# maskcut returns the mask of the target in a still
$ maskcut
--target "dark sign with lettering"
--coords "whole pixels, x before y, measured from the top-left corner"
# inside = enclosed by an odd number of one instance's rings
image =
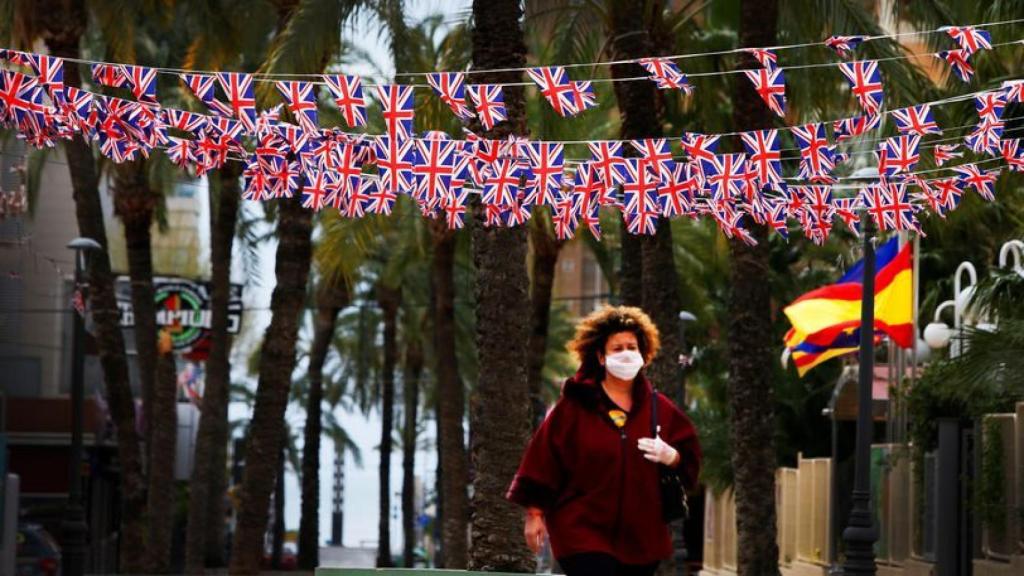
[[[169,330],[175,351],[189,351],[195,348],[205,348],[211,325],[212,312],[210,306],[210,284],[172,277],[155,277],[153,281],[157,326]],[[129,277],[122,276],[117,278],[116,289],[117,301],[120,313],[120,325],[126,328],[134,326],[134,313],[131,298],[131,286]],[[232,284],[228,307],[228,332],[239,333],[242,311],[242,284]]]

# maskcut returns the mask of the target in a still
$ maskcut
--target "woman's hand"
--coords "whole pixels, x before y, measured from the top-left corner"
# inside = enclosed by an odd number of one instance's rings
[[[638,440],[638,447],[644,454],[644,459],[670,467],[674,467],[679,463],[680,455],[678,451],[658,437],[653,438],[642,438]]]
[[[527,508],[524,533],[528,547],[532,550],[534,554],[539,554],[542,547],[547,536],[546,526],[544,521],[543,512],[537,508]]]

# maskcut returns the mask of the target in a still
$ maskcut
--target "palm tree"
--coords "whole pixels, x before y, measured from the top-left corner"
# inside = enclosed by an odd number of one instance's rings
[[[140,551],[144,550],[145,485],[139,439],[135,429],[135,414],[123,336],[120,328],[99,190],[98,172],[90,144],[78,138],[63,143],[71,178],[79,233],[100,243],[105,249],[93,255],[88,261],[89,303],[95,327],[94,334],[103,370],[107,400],[117,433],[119,462],[121,470],[119,492],[122,516],[121,569],[127,571],[142,571],[143,567]],[[78,59],[89,16],[85,1],[58,2],[54,0],[27,4],[10,2],[3,4],[3,34],[11,46],[31,50],[36,39],[42,39],[53,56]],[[65,85],[81,86],[78,66],[65,66]]]
[[[175,361],[169,332],[161,330],[158,335],[157,373],[150,402],[151,433],[150,460],[148,469],[149,479],[147,494],[147,522],[146,563],[148,572],[158,574],[171,573],[172,537],[177,496],[174,474],[174,467],[177,436],[177,390]]]
[[[401,290],[388,286],[383,278],[378,281],[375,288],[377,304],[381,310],[383,319],[383,359],[380,383],[381,387],[381,399],[382,425],[380,451],[379,484],[379,506],[378,545],[376,564],[379,567],[393,567],[390,549],[390,460],[392,445],[395,388],[394,384],[395,372],[398,356],[398,312],[401,305],[402,295]]]
[[[415,560],[416,518],[415,511],[415,457],[419,427],[418,417],[420,382],[424,366],[424,353],[420,337],[414,321],[406,321],[405,351],[403,365],[403,413],[402,436],[403,468],[402,497],[403,551],[403,565],[407,568],[413,568]],[[423,315],[422,320],[426,322],[427,316]]]
[[[491,571],[533,571],[534,561],[521,536],[521,511],[503,498],[514,474],[530,432],[527,372],[528,314],[515,312],[511,307],[525,305],[529,297],[526,264],[526,233],[525,229],[489,228],[483,226],[483,207],[478,204],[472,234],[474,263],[476,267],[477,337],[479,372],[476,394],[471,411],[472,451],[474,467],[471,531],[470,569]],[[517,0],[475,1],[473,5],[472,57],[474,69],[484,70],[524,66],[526,51],[521,23],[522,11]],[[521,87],[505,86],[505,101],[509,120],[484,133],[485,137],[497,139],[526,133],[524,92]],[[482,72],[473,79],[482,83],[505,83],[521,81],[519,72]]]

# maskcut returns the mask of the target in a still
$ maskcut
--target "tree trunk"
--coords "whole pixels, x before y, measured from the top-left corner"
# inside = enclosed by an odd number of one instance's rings
[[[115,297],[95,163],[90,145],[78,137],[63,144],[72,184],[76,218],[81,236],[96,240],[105,248],[87,258],[88,299],[95,327],[93,331],[103,371],[108,406],[117,434],[120,473],[119,492],[121,511],[120,569],[124,572],[143,572],[144,528],[144,515],[146,500],[139,439],[135,429],[135,413],[123,336],[119,324],[119,314]],[[52,55],[65,58],[78,58],[80,41],[87,18],[84,3],[77,1],[64,6],[62,11],[47,11],[47,17],[43,19],[47,46]],[[77,65],[69,65],[64,70],[66,85],[81,86]]]
[[[528,380],[531,412],[530,417],[533,431],[537,428],[543,420],[546,412],[546,407],[543,397],[543,384],[542,375],[546,353],[552,301],[552,293],[556,267],[560,251],[564,245],[564,241],[558,240],[550,227],[550,219],[536,211],[528,226],[533,255],[530,296],[532,309],[530,323],[531,329],[528,346],[529,362]]]
[[[168,335],[164,336],[166,341],[158,353],[157,364],[158,373],[155,379],[153,393],[151,397],[151,437],[149,477],[147,496],[147,508],[148,538],[146,551],[148,572],[156,574],[171,573],[171,550],[177,492],[174,479],[174,469],[177,434],[176,394],[177,390],[175,362]]]
[[[230,355],[232,338],[228,331],[232,251],[240,197],[240,165],[231,161],[218,171],[220,186],[219,198],[211,198],[211,328],[209,357],[206,362],[207,372],[196,442],[194,462],[189,491],[189,511],[186,539],[186,573],[201,574],[205,566],[219,567],[224,565],[225,499],[227,480],[227,448],[229,432],[227,414],[230,392]]]
[[[279,456],[273,500],[274,510],[274,522],[272,532],[272,544],[271,567],[276,570],[282,570],[284,537],[286,529],[285,522],[285,496],[286,450],[287,432],[282,440]]]
[[[775,361],[770,340],[765,336],[771,333],[770,294],[765,285],[770,270],[767,237],[762,226],[752,230],[760,243],[752,248],[737,240],[729,241],[732,279],[728,330],[730,399],[733,445],[732,460],[734,473],[737,537],[737,573],[741,575],[778,575],[778,549],[776,539],[775,479],[776,457],[774,445],[773,394],[770,365]],[[740,15],[740,46],[769,46],[776,42],[777,2],[773,0],[759,1],[743,0]],[[736,79],[733,86],[734,124],[745,129],[770,128],[774,118],[757,95],[743,79]]]
[[[393,441],[392,437],[394,410],[394,378],[397,361],[397,316],[401,298],[401,291],[386,286],[383,282],[378,282],[376,288],[378,304],[382,311],[384,328],[383,341],[383,361],[381,379],[382,417],[379,475],[379,511],[377,567],[393,567],[390,546],[390,474],[391,470],[390,463]]]
[[[301,569],[312,570],[318,566],[319,540],[319,490],[320,450],[322,430],[323,367],[333,338],[338,312],[350,303],[350,293],[344,281],[325,278],[317,295],[317,306],[314,319],[314,332],[310,352],[308,373],[309,387],[306,409],[301,481],[302,485],[301,512],[298,548],[298,564]]]
[[[427,222],[432,235],[433,257],[431,264],[432,284],[434,292],[433,324],[437,407],[439,489],[438,494],[439,505],[438,510],[441,526],[442,559],[438,566],[451,569],[465,569],[467,565],[468,485],[468,457],[466,452],[464,423],[465,413],[465,399],[463,382],[460,377],[456,352],[456,330],[454,316],[455,289],[454,280],[454,265],[456,245],[456,233],[447,228],[442,220],[434,219]]]
[[[476,268],[477,344],[479,359],[479,378],[471,416],[471,441],[474,470],[472,504],[470,569],[488,571],[533,572],[535,561],[522,536],[523,514],[519,508],[504,498],[530,436],[530,413],[527,374],[527,345],[530,333],[528,308],[529,283],[526,265],[526,229],[522,228],[483,227],[483,206],[477,202],[472,232],[474,264]],[[522,11],[519,0],[473,0],[472,60],[474,69],[483,70],[524,66],[526,52],[521,24]],[[484,133],[486,138],[503,139],[509,135],[527,135],[523,87],[506,86],[504,95],[509,120]],[[520,82],[523,75],[518,72],[491,72],[482,74],[476,79],[481,83]]]
[[[263,535],[267,523],[268,507],[276,476],[277,458],[283,439],[284,417],[292,375],[296,362],[295,349],[299,319],[305,300],[305,287],[309,275],[311,250],[312,212],[303,208],[296,197],[280,202],[277,234],[278,242],[275,271],[277,282],[271,300],[272,320],[265,334],[259,362],[259,380],[252,419],[247,440],[245,466],[236,531],[232,546],[231,569],[232,574],[253,574],[257,572],[263,551]]]
[[[406,568],[413,568],[415,560],[416,528],[415,487],[415,459],[418,436],[417,432],[420,382],[424,359],[421,341],[417,338],[407,338],[403,376],[403,475],[402,498],[403,538],[403,563]]]

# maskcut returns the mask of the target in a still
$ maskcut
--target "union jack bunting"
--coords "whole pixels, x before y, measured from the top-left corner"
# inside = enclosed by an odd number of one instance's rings
[[[694,198],[700,187],[698,179],[695,175],[696,169],[693,165],[676,162],[669,177],[662,179],[660,186],[656,189],[659,211],[663,217],[672,218],[684,215],[692,215]]]
[[[574,116],[581,111],[577,106],[576,95],[576,87],[569,79],[564,67],[540,67],[527,69],[528,75],[540,89],[541,94],[557,114],[564,117]]]
[[[720,136],[686,132],[681,136],[681,144],[691,163],[698,163],[713,160],[716,153]]]
[[[1009,102],[1024,102],[1024,80],[1007,80],[1009,81],[1004,81],[1001,87],[1006,93],[1006,100]]]
[[[693,89],[689,83],[685,75],[672,60],[665,58],[642,58],[638,62],[651,76],[657,87],[662,90],[675,89],[681,90],[687,95],[691,94]]]
[[[172,163],[180,168],[185,169],[196,162],[195,149],[194,142],[188,139],[170,136],[166,141],[167,146],[164,151],[168,158]]]
[[[641,153],[641,157],[642,163],[662,178],[666,178],[671,175],[675,164],[668,138],[654,139],[631,140],[630,144]]]
[[[840,143],[846,140],[863,135],[868,131],[877,129],[881,123],[881,115],[866,115],[838,120],[833,123],[833,129],[836,142]]]
[[[1004,122],[998,121],[982,120],[969,135],[964,138],[965,145],[974,152],[978,154],[987,153],[995,156],[999,156],[999,146],[1005,126]]]
[[[713,206],[709,212],[727,238],[731,239],[736,238],[748,245],[753,246],[757,245],[757,241],[747,229],[742,226],[742,222],[743,214],[727,204],[717,204]]]
[[[280,162],[275,168],[269,172],[272,193],[274,198],[292,198],[295,192],[301,185],[302,172],[299,163],[294,162]]]
[[[575,210],[576,205],[572,198],[568,196],[556,203],[552,210],[552,222],[554,231],[557,239],[563,241],[571,239],[575,234],[579,221],[578,215]]]
[[[933,148],[933,154],[935,163],[937,167],[941,167],[953,159],[961,158],[964,152],[956,150],[961,146],[958,144],[951,144],[947,145],[937,144]]]
[[[729,154],[715,155],[713,161],[705,161],[701,162],[707,185],[710,189],[712,199],[717,203],[729,202],[730,200],[742,198],[745,184],[746,154]]]
[[[940,52],[936,55],[947,62],[950,66],[953,72],[964,82],[970,82],[974,74],[974,70],[968,59],[971,53],[961,49]]]
[[[907,184],[903,182],[886,181],[873,184],[861,191],[860,199],[880,231],[901,231],[914,230],[920,232],[919,226],[915,216],[916,208],[907,198]]]
[[[573,177],[571,196],[573,203],[573,210],[582,223],[586,225],[594,238],[600,240],[601,232],[599,216],[600,200],[603,189],[603,185],[589,162],[585,162],[576,166],[576,172]]]
[[[785,117],[785,81],[782,69],[760,69],[756,70],[744,70],[745,74],[753,84],[756,91],[772,112],[781,117]]]
[[[829,181],[834,167],[834,149],[829,144],[825,134],[824,123],[810,123],[800,126],[794,126],[790,129],[795,138],[800,149],[800,155],[801,159],[799,177],[815,181]]]
[[[284,122],[278,122],[273,128],[274,133],[286,142],[288,149],[295,154],[300,154],[306,147],[309,141],[310,133],[302,129],[295,125]]]
[[[908,177],[908,181],[917,187],[917,192],[911,194],[912,198],[918,200],[920,205],[927,207],[931,211],[944,219],[945,215],[938,192],[932,185],[930,181],[916,175]]]
[[[328,171],[316,170],[306,170],[304,173],[304,184],[302,191],[301,205],[305,208],[317,211],[323,209],[326,204],[326,200],[330,193],[328,182],[330,177]]]
[[[1002,119],[1003,111],[1007,100],[1006,93],[1003,89],[998,91],[991,91],[982,93],[975,96],[975,105],[980,121],[997,122]]]
[[[602,195],[602,205],[606,205],[606,193],[622,182],[622,171],[626,162],[622,155],[622,142],[612,141],[597,141],[588,144],[592,159],[590,164],[594,173],[594,178],[605,186]]]
[[[4,115],[8,121],[16,125],[24,132],[32,132],[37,131],[42,127],[39,122],[42,111],[42,90],[35,79],[24,74],[17,72],[4,70],[0,76],[4,80],[0,84],[0,109],[5,110]]]
[[[120,64],[121,71],[134,97],[140,101],[156,104],[157,100],[156,90],[157,70],[152,68],[146,67]]]
[[[878,169],[879,173],[889,177],[899,174],[910,173],[920,160],[919,145],[922,137],[915,135],[903,135],[885,139],[879,146],[879,164]]]
[[[746,150],[749,165],[761,183],[777,183],[782,180],[781,169],[781,155],[779,147],[778,130],[772,129],[740,133],[740,137]]]
[[[357,173],[347,177],[348,180],[346,184],[347,196],[344,207],[343,216],[351,219],[364,217],[368,207],[371,203],[370,194],[372,187],[376,185],[376,180],[367,180],[361,174]]]
[[[898,131],[902,134],[915,134],[921,136],[929,134],[942,134],[941,130],[935,121],[929,104],[921,104],[923,105],[909,107],[895,110],[891,112],[896,124]]]
[[[255,133],[256,125],[256,104],[252,85],[253,79],[251,75],[243,73],[227,72],[217,72],[217,79],[226,96],[234,115],[248,133]]]
[[[523,203],[527,205],[545,205],[554,207],[563,197],[562,186],[564,167],[564,145],[560,143],[544,142],[529,142],[525,147],[529,161],[529,185],[531,189]]]
[[[572,84],[572,95],[576,112],[574,115],[586,110],[597,106],[596,96],[593,90],[591,81],[574,81]]]
[[[961,179],[957,177],[934,179],[929,181],[938,198],[938,205],[941,207],[943,215],[957,208],[963,193],[963,183]]]
[[[382,112],[385,122],[388,136],[394,139],[408,139],[413,137],[414,99],[414,87],[406,85],[381,85],[376,87],[376,95],[382,106]]]
[[[859,197],[846,198],[833,198],[833,209],[836,217],[837,215],[847,227],[855,236],[860,236],[860,218],[859,211],[862,207]]]
[[[216,77],[185,73],[178,76],[196,97],[211,111],[218,115],[231,117],[233,114],[232,107],[217,99],[214,94],[214,85]]]
[[[750,54],[765,68],[771,70],[777,68],[777,55],[773,52],[769,50],[760,48],[747,48],[743,51]]]
[[[825,45],[835,51],[841,57],[846,57],[864,41],[864,36],[840,36],[834,35],[825,40]]]
[[[782,198],[765,198],[765,204],[766,222],[769,227],[785,239],[788,239],[788,233],[787,206],[786,201]]]
[[[417,184],[413,196],[419,201],[429,204],[435,203],[438,199],[446,197],[451,193],[451,182],[455,169],[455,154],[457,143],[451,140],[415,140],[416,147],[419,155],[419,161],[413,167]]]
[[[839,68],[848,81],[852,92],[865,112],[869,115],[876,115],[881,108],[883,97],[883,89],[878,68],[878,63],[874,61],[854,61],[856,62],[840,63]]]
[[[323,75],[324,80],[347,125],[352,128],[365,125],[366,121],[365,107],[366,103],[364,96],[360,77],[351,75]]]
[[[128,84],[128,80],[121,67],[115,64],[93,64],[91,67],[91,74],[94,81],[102,85],[117,88],[123,87]]]
[[[638,158],[625,158],[626,162],[621,170],[623,177],[624,206],[623,213],[627,226],[627,231],[632,234],[655,234],[657,225],[657,220],[659,215],[657,190],[661,180],[649,169],[647,163]]]
[[[804,186],[794,187],[804,196],[804,202],[800,220],[806,236],[818,245],[824,244],[830,234],[833,217],[835,213],[832,197],[832,190],[830,186],[819,186]]]
[[[427,74],[427,81],[445,104],[451,109],[455,116],[462,120],[470,120],[474,116],[471,110],[466,106],[465,99],[464,73],[449,73],[435,73]]]
[[[495,163],[493,171],[486,180],[483,189],[482,199],[483,203],[503,208],[513,207],[518,195],[521,176],[521,169],[518,162],[511,158],[502,158]]]
[[[952,167],[952,170],[958,174],[960,179],[965,186],[973,187],[980,197],[989,202],[995,201],[994,193],[995,193],[994,187],[999,175],[999,170],[986,171],[979,169],[975,163]]]
[[[367,200],[366,211],[380,215],[391,215],[397,200],[397,195],[383,187],[377,178],[368,179],[367,175],[363,175],[363,181],[362,188]]]
[[[1004,159],[1007,163],[1008,168],[1012,171],[1016,172],[1020,172],[1024,171],[1024,150],[1021,146],[1021,138],[1005,139],[1001,141],[1000,150]]]
[[[939,29],[946,31],[959,44],[960,48],[966,52],[968,56],[976,52],[981,49],[992,49],[990,32],[982,30],[978,30],[972,26],[948,26]]]
[[[319,132],[316,95],[314,91],[315,84],[303,81],[279,81],[275,83],[276,87],[285,99],[286,107],[300,127],[309,132]]]
[[[172,128],[195,135],[200,134],[205,128],[207,124],[207,117],[203,115],[175,109],[167,108],[162,108],[162,117],[166,127]]]
[[[33,54],[30,59],[29,64],[36,76],[37,83],[45,88],[53,104],[62,112],[66,102],[63,78],[63,66],[64,62],[61,58],[50,56]]]
[[[270,179],[267,168],[261,165],[259,161],[252,157],[246,159],[246,165],[242,175],[243,180],[242,193],[242,199],[248,201],[261,201],[265,198],[270,198],[272,193]]]
[[[361,165],[359,161],[360,152],[359,147],[354,141],[343,144],[339,154],[337,168],[333,173],[338,182],[338,188],[335,195],[344,195],[348,204],[344,208],[344,215],[352,214],[351,210],[362,210],[362,205],[356,206],[351,206],[352,201],[364,202],[365,198],[359,198],[362,175]]]
[[[485,130],[490,130],[498,123],[507,119],[501,85],[468,85],[466,91],[476,110],[476,114]]]
[[[442,198],[440,208],[444,215],[446,225],[450,230],[463,229],[465,222],[465,217],[470,191],[464,188],[460,188],[447,198]]]

